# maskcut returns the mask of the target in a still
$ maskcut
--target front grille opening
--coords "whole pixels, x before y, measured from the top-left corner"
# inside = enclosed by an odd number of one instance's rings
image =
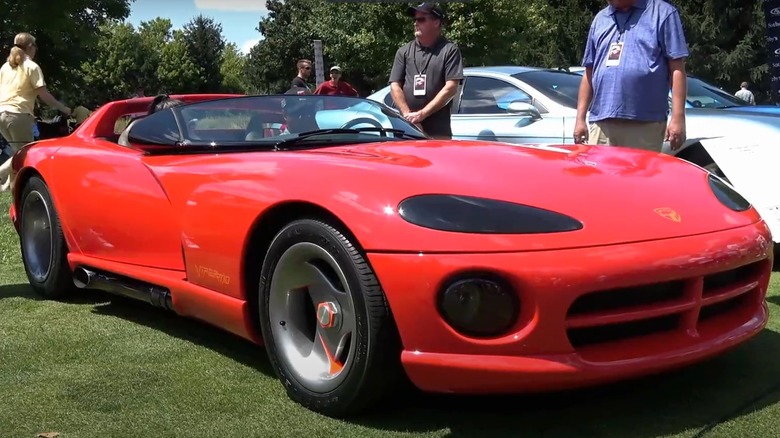
[[[614,310],[629,310],[633,308],[654,304],[659,304],[678,301],[684,297],[685,291],[685,283],[681,281],[668,282],[622,288],[592,293],[579,297],[569,309],[568,316],[577,316],[587,314],[608,312]]]
[[[699,322],[704,322],[727,314],[731,314],[743,311],[754,301],[756,289],[750,292],[700,309]]]
[[[765,263],[764,261],[753,263],[734,269],[711,275],[704,277],[704,295],[716,292],[721,289],[731,287],[736,287],[744,284],[749,281],[756,279]]]
[[[682,315],[677,314],[637,321],[628,322],[595,327],[572,329],[568,330],[568,336],[570,342],[574,348],[579,348],[597,344],[622,341],[626,339],[635,338],[676,330],[680,324]]]

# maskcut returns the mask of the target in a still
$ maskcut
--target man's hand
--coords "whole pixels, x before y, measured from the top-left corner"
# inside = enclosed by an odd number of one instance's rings
[[[673,117],[669,123],[666,130],[665,141],[669,141],[672,151],[678,150],[682,146],[686,139],[685,120],[683,119]]]
[[[583,144],[587,142],[589,134],[588,128],[586,122],[581,120],[577,120],[575,124],[573,135],[575,144]]]
[[[414,112],[410,112],[405,115],[404,118],[411,123],[416,124],[418,124],[423,121],[426,117],[426,116],[423,111],[416,111]]]

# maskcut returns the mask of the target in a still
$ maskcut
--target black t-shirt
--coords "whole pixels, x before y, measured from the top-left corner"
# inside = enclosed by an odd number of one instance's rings
[[[299,76],[297,76],[292,80],[291,84],[291,88],[304,88],[308,90],[310,89],[308,84],[306,83],[304,79]]]
[[[463,80],[463,64],[460,50],[456,45],[442,36],[432,47],[423,47],[415,40],[410,42],[399,48],[396,53],[390,77],[389,82],[397,82],[402,85],[406,102],[411,111],[418,111],[425,107],[443,88],[448,80]],[[430,135],[437,136],[451,137],[451,101],[437,112],[431,115],[421,123],[425,132]],[[425,95],[415,96],[414,90],[415,75],[425,75]]]

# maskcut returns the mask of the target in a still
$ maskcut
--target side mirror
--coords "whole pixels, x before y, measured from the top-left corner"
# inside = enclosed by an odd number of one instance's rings
[[[508,105],[507,109],[508,113],[528,117],[535,121],[536,120],[541,120],[542,118],[540,113],[537,108],[530,104],[526,102],[520,101],[513,101]]]

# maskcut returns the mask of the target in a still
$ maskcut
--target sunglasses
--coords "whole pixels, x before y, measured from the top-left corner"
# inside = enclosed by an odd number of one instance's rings
[[[413,17],[413,22],[420,23],[428,21],[428,17],[415,17],[414,19]]]

